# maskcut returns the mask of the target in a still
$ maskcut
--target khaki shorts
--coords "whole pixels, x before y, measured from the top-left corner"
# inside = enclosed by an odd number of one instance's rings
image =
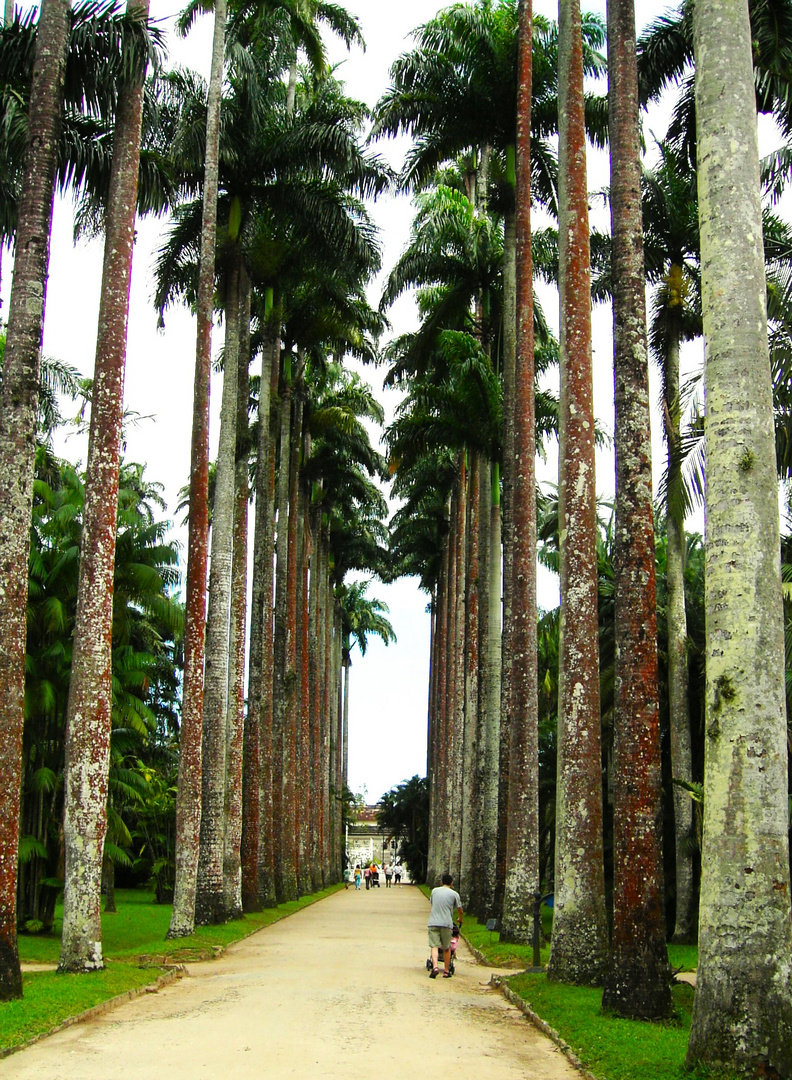
[[[444,951],[450,948],[452,932],[452,927],[442,926],[428,926],[428,942],[430,948],[442,948]]]

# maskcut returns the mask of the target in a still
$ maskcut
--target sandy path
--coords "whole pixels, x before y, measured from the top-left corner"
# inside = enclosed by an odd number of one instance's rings
[[[496,992],[487,988],[490,970],[477,964],[461,942],[455,978],[430,980],[425,969],[427,901],[415,887],[340,892],[260,932],[230,949],[217,961],[189,966],[189,976],[157,993],[144,995],[92,1022],[74,1026],[0,1062],[0,1078],[62,1080],[170,1080],[319,1078],[386,1077],[429,1077],[451,1068],[455,1080],[569,1080],[577,1075],[558,1050]]]

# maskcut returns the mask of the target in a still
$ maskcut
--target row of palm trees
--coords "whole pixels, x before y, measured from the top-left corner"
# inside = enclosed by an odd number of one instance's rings
[[[693,200],[697,140],[689,124],[691,97],[680,108],[656,172],[641,179],[638,121],[639,83],[632,4],[608,5],[608,100],[584,93],[584,77],[602,73],[603,27],[572,3],[560,3],[558,27],[531,16],[529,4],[482,2],[449,8],[417,32],[417,47],[394,64],[391,87],[376,110],[375,132],[414,136],[400,182],[421,192],[410,241],[386,288],[386,304],[408,286],[419,287],[420,330],[390,345],[391,380],[405,385],[407,398],[388,436],[397,492],[407,500],[395,517],[395,553],[432,595],[429,879],[450,865],[468,905],[485,917],[499,917],[505,938],[526,940],[533,896],[540,888],[535,573],[534,453],[550,426],[561,439],[558,520],[561,599],[558,657],[558,771],[555,795],[555,896],[550,978],[605,986],[603,1005],[622,1014],[662,1018],[671,1012],[663,891],[661,750],[647,360],[650,345],[663,366],[665,423],[669,462],[664,533],[672,774],[677,780],[677,936],[690,939],[695,903],[691,857],[691,747],[683,576],[685,550],[683,473],[701,458],[700,419],[682,436],[679,346],[706,331],[709,359],[719,353],[719,323],[708,328],[704,212]],[[763,931],[752,969],[778,1007],[785,1040],[790,1029],[788,892],[788,838],[786,757],[773,742],[786,732],[786,707],[774,711],[773,736],[749,730],[736,702],[754,693],[742,658],[707,686],[705,796],[722,807],[704,828],[701,922],[707,929],[689,1057],[747,1070],[762,1060],[787,1076],[791,1066],[770,1012],[726,999],[720,990],[735,959],[725,938],[736,917],[734,853],[743,849],[752,876],[761,857],[773,857],[782,877],[767,876],[760,895],[779,921]],[[596,296],[613,298],[616,487],[613,596],[615,635],[612,702],[613,910],[609,933],[603,875],[601,680],[610,669],[597,661],[598,622],[589,282]],[[639,48],[644,96],[660,91],[694,59],[691,4],[650,27]],[[790,16],[787,4],[751,6],[757,104],[783,121],[788,94],[777,73],[789,39],[770,32]],[[534,391],[535,372],[554,352],[530,289],[537,273],[559,280],[561,296],[561,397],[556,404]],[[585,180],[585,137],[611,146],[611,240],[589,235]],[[730,585],[724,584],[707,612],[707,678],[723,660],[723,610],[735,626],[743,612]],[[782,294],[789,229],[765,213],[761,301],[769,271],[773,297]],[[757,737],[774,768],[772,807],[735,819],[733,802],[744,783],[769,793],[764,770],[749,767]],[[696,4],[698,70],[707,69],[710,4]],[[713,752],[725,708],[735,710],[730,766]],[[531,231],[526,222],[529,188],[532,202],[558,218],[559,230]],[[762,611],[780,615],[779,576],[768,569]],[[759,457],[775,466],[772,447],[744,449],[743,470],[752,477]],[[706,459],[729,453],[710,418]],[[645,280],[657,286],[650,336],[645,323]],[[722,540],[707,549],[709,591],[716,576]],[[716,398],[714,361],[706,375],[709,418]],[[699,115],[698,142],[720,145]],[[755,147],[755,114],[738,145]],[[759,175],[744,180],[758,212]],[[559,129],[558,166],[544,140]],[[777,559],[780,543],[767,535],[761,550]],[[744,399],[731,420],[742,430],[749,403]],[[727,507],[707,501],[709,526]],[[711,242],[729,245],[720,218]],[[743,485],[737,462],[729,481],[736,492]],[[767,507],[775,503],[775,468],[767,489]],[[783,665],[783,649],[774,638],[773,663]],[[784,683],[776,665],[771,700]],[[734,40],[750,40],[743,22]],[[760,377],[770,387],[769,363]]]
[[[364,287],[380,260],[376,236],[362,200],[386,189],[390,173],[361,143],[366,107],[350,99],[326,68],[317,24],[324,19],[349,42],[360,37],[355,21],[336,6],[274,3],[230,15],[217,5],[213,73],[208,90],[189,72],[163,72],[145,10],[79,9],[54,29],[67,62],[65,83],[45,32],[58,5],[44,4],[38,25],[11,23],[1,37],[23,37],[43,74],[56,77],[47,108],[33,109],[38,69],[16,70],[16,102],[30,102],[30,121],[20,109],[16,120],[28,129],[28,162],[49,206],[56,179],[81,193],[80,222],[104,228],[106,253],[81,547],[80,580],[66,718],[64,922],[60,970],[84,971],[103,966],[99,905],[106,840],[112,716],[111,644],[119,451],[132,231],[136,212],[172,208],[172,224],[158,263],[157,302],[162,314],[177,299],[195,304],[198,322],[177,820],[175,899],[170,933],[175,936],[314,889],[340,876],[345,762],[341,685],[352,642],[372,633],[393,637],[381,606],[343,581],[348,572],[384,572],[387,509],[375,481],[385,470],[364,425],[383,416],[368,387],[340,365],[345,353],[369,360],[384,320],[365,302]],[[15,304],[29,277],[42,296],[46,264],[29,271],[18,245],[3,378],[3,417],[19,432],[36,405],[42,305],[20,361]],[[12,781],[2,808],[3,878],[3,997],[21,993],[16,945],[16,833],[18,810]],[[219,454],[211,480],[211,553],[208,560],[209,516],[208,408],[212,321],[219,307],[225,326]],[[8,145],[7,238],[18,243],[24,223],[35,220]],[[10,660],[25,653],[24,628],[8,620],[1,635],[9,655],[5,694],[16,694],[23,671]],[[248,502],[255,489],[250,657],[246,656]],[[4,731],[3,760],[18,773],[20,721]],[[54,155],[42,162],[34,119],[47,119]],[[7,550],[21,556],[28,527],[4,509],[4,528],[15,522],[20,534]],[[19,470],[27,457],[9,436],[3,450]],[[119,57],[99,82],[95,52]],[[250,363],[261,356],[261,374],[250,378]],[[247,710],[244,693],[246,664],[250,666]],[[23,610],[26,584],[16,581]],[[33,446],[36,423],[24,438]],[[49,232],[42,213],[35,226]],[[87,52],[85,73],[76,63]]]

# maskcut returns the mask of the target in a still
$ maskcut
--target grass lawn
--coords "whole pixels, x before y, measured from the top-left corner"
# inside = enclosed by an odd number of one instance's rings
[[[118,890],[116,896],[118,914],[102,914],[103,953],[109,964],[104,971],[81,975],[65,975],[44,971],[23,974],[23,999],[0,1004],[0,1051],[18,1046],[39,1035],[44,1034],[68,1018],[122,993],[154,982],[162,970],[156,965],[168,958],[178,961],[192,961],[211,958],[217,948],[226,946],[340,889],[340,884],[291,902],[218,926],[197,928],[191,937],[173,940],[164,940],[170,922],[171,906],[154,904],[152,894],[144,890]],[[55,931],[49,935],[21,935],[18,940],[21,963],[57,963],[60,949],[61,909],[56,912]]]
[[[733,1080],[732,1074],[686,1070],[684,1064],[688,1041],[694,992],[688,984],[675,985],[673,992],[676,1015],[670,1022],[659,1024],[621,1019],[601,1013],[602,990],[568,986],[548,981],[544,974],[520,974],[509,977],[509,986],[569,1044],[583,1064],[600,1080]],[[518,965],[524,968],[532,965],[533,952],[530,946],[500,944],[498,933],[490,933],[471,916],[465,915],[464,936],[494,967]],[[673,969],[696,970],[696,947],[671,945],[669,949],[669,958]],[[542,965],[549,958],[549,945],[542,945]],[[545,931],[549,929],[542,911]]]

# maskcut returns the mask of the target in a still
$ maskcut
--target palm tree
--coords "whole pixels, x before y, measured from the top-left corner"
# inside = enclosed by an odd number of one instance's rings
[[[661,786],[656,631],[654,547],[649,429],[648,377],[640,191],[639,125],[634,15],[632,0],[613,0],[608,9],[610,143],[613,274],[616,483],[615,592],[616,659],[614,718],[614,905],[610,965],[602,1005],[621,1015],[659,1019],[668,1016],[672,1008],[665,941],[661,837]]]
[[[208,541],[209,400],[220,129],[221,95],[225,46],[226,0],[215,0],[211,68],[207,101],[200,267],[197,295],[197,334],[194,388],[188,531],[188,557],[186,583],[185,662],[177,801],[176,872],[174,901],[168,937],[186,936],[192,932],[196,915],[196,895],[201,815],[203,681],[205,621],[205,600]]]
[[[561,608],[559,655],[558,766],[557,770],[554,928],[548,977],[559,980],[598,986],[603,980],[608,948],[603,854],[599,671],[597,631],[597,588],[595,442],[591,357],[590,264],[583,101],[583,68],[579,2],[562,3],[559,18],[559,219],[561,323],[561,368],[559,481]]]
[[[788,754],[784,686],[783,614],[780,594],[779,543],[771,377],[767,348],[758,151],[752,65],[752,37],[746,4],[727,13],[719,6],[702,0],[696,5],[695,42],[703,306],[707,379],[706,742],[701,920],[698,984],[687,1060],[731,1068],[746,1076],[760,1070],[792,1075],[792,999],[789,977],[792,933],[789,898]],[[757,911],[740,941],[741,983],[734,983],[736,955],[732,929],[749,905]],[[741,146],[739,159],[731,158],[730,146]]]
[[[27,595],[27,572],[32,499],[38,378],[49,248],[49,241],[68,36],[68,5],[60,0],[44,0],[41,7],[31,94],[27,145],[17,231],[17,251],[4,358],[2,407],[0,411],[0,487],[2,562],[0,566],[0,587],[7,613],[0,636],[0,701],[6,719],[0,739],[0,765],[7,780],[0,798],[0,998],[7,1000],[22,996],[22,988],[16,937],[16,901],[22,725],[23,719],[25,618]]]
[[[116,514],[129,296],[136,214],[145,67],[135,65],[119,91],[105,232],[105,248],[89,441],[79,589],[67,721],[67,762],[64,813],[65,868],[64,919],[59,970],[76,971],[97,967],[96,947],[101,940],[100,901],[103,845],[107,799],[106,782],[110,748],[112,591],[115,555]],[[142,20],[148,19],[148,0],[134,0],[131,9]],[[85,838],[96,838],[91,846]]]

